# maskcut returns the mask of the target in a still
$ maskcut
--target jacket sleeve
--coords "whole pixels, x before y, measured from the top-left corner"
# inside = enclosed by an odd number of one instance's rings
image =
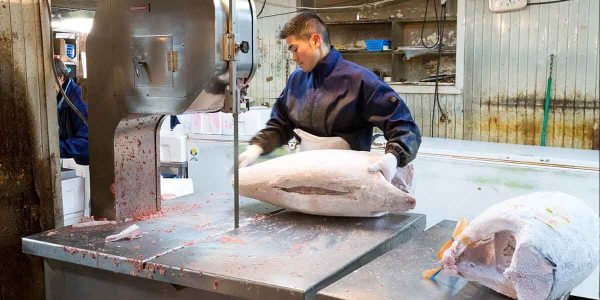
[[[399,167],[404,167],[415,158],[421,142],[421,133],[404,101],[400,97],[393,89],[379,79],[373,78],[366,78],[363,82],[364,104],[363,109],[363,118],[368,122],[382,130],[387,141],[385,153],[391,153],[396,156]]]
[[[272,108],[271,117],[266,124],[266,128],[262,129],[259,133],[250,140],[250,144],[254,144],[260,146],[263,150],[263,155],[267,154],[289,141],[292,137],[295,126],[289,117],[286,102],[288,86],[286,87],[276,101]]]
[[[61,157],[76,158],[85,157],[86,159],[89,155],[88,138],[88,126],[78,117],[74,111],[70,109],[69,111],[71,120],[75,135],[63,140],[60,140],[60,153]],[[74,92],[69,94],[70,99],[81,113],[87,118],[88,114],[86,105],[81,101],[81,90],[78,86]],[[64,127],[64,124],[60,125]]]
[[[64,140],[60,140],[60,153],[61,157],[75,157],[88,156],[89,151],[88,146],[88,127],[84,125],[84,126],[79,127],[75,136]]]

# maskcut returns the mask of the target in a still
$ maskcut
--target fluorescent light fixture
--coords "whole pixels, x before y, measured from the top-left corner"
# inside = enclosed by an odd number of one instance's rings
[[[51,25],[54,30],[59,31],[65,31],[74,32],[87,33],[91,30],[93,23],[93,18],[67,18],[69,19],[64,19],[52,21]]]

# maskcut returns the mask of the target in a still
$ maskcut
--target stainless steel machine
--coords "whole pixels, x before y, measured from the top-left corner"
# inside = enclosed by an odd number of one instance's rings
[[[158,133],[163,116],[199,112],[225,111],[237,114],[239,106],[239,93],[249,82],[256,68],[256,47],[255,12],[252,0],[231,0],[233,13],[230,18],[229,0],[199,1],[159,1],[158,0],[100,1],[88,42],[89,72],[90,152],[91,163],[92,215],[120,221],[160,209]]]

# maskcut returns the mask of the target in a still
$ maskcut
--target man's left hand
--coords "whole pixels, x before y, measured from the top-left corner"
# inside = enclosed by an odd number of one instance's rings
[[[397,170],[397,160],[396,156],[390,153],[386,153],[382,158],[368,167],[368,172],[374,172],[381,171],[386,179],[391,182],[394,177]]]

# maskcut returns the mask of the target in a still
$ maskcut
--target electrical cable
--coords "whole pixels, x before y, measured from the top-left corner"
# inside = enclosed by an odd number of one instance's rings
[[[554,1],[539,2],[527,3],[527,5],[539,5],[548,4],[564,2],[570,1],[572,0],[552,0]]]
[[[256,17],[257,17],[257,19],[259,18],[263,11],[266,5],[267,1],[268,0],[264,0],[264,1],[260,10]]]
[[[82,113],[72,102],[66,94],[61,85],[58,79],[58,75],[54,67],[54,40],[53,42],[54,37],[54,33],[51,26],[52,20],[51,8],[50,4],[50,0],[45,1],[47,8],[48,20],[50,28],[50,41],[49,39],[50,45],[50,56],[52,64],[51,68],[54,76],[55,82],[58,86],[59,92],[64,98],[67,103],[75,113],[87,127],[87,119]]]
[[[440,42],[438,47],[438,51],[436,71],[435,85],[434,92],[434,105],[436,105],[440,112],[440,118],[443,122],[447,119],[447,117],[442,108],[440,104],[439,95],[439,82],[440,78],[439,73],[440,73],[441,57],[443,45],[443,38],[445,26],[445,20],[446,8],[445,4],[442,4],[441,12],[442,16],[442,20],[441,29],[439,34],[440,38]],[[433,122],[435,119],[435,108],[434,106],[432,113],[431,136],[433,136]]]
[[[437,38],[436,42],[432,45],[430,46],[426,45],[423,36],[424,32],[425,24],[427,20],[429,1],[430,0],[427,0],[425,4],[425,11],[421,29],[421,34],[420,36],[421,40],[421,44],[426,48],[431,49],[435,47],[440,44],[441,40],[440,39],[440,24],[437,9],[437,4],[436,0],[433,0],[433,6],[434,6],[437,34]]]
[[[306,11],[304,10],[296,10],[294,11],[286,12],[274,14],[264,16],[260,17],[257,17],[257,19],[261,19],[273,17],[284,15],[296,13],[303,11]]]
[[[421,30],[421,43],[425,48],[430,49],[438,47],[435,81],[434,92],[434,104],[432,108],[432,114],[430,123],[432,138],[434,135],[434,129],[436,108],[439,109],[441,115],[440,119],[444,121],[448,118],[442,109],[439,98],[439,77],[441,62],[441,57],[443,45],[443,39],[445,27],[446,15],[446,5],[445,1],[442,1],[440,15],[441,13],[441,22],[437,12],[437,1],[433,0],[435,15],[437,34],[436,42],[430,46],[426,45],[423,38],[429,3],[429,0],[426,0],[425,12]]]

